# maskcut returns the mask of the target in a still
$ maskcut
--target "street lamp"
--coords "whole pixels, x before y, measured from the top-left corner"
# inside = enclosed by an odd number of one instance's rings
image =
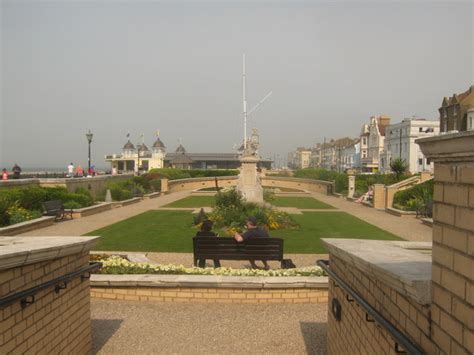
[[[88,142],[88,169],[87,173],[89,174],[91,170],[91,144],[93,136],[93,135],[89,128],[88,133],[86,133],[86,137]]]

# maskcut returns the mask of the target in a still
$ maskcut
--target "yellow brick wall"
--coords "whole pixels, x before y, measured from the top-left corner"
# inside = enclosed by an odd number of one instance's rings
[[[34,303],[22,309],[19,301],[0,310],[0,354],[18,353],[26,353],[62,354],[73,353],[87,354],[91,352],[90,295],[89,280],[82,281],[80,276],[67,284],[67,288],[56,294],[53,288],[46,289],[36,294]],[[82,253],[47,261],[0,271],[0,297],[33,287],[88,265],[89,261],[88,253]]]
[[[433,257],[432,276],[433,282],[432,286],[433,304],[432,308],[433,330],[433,338],[445,353],[454,354],[474,354],[474,163],[447,162],[445,163],[435,163],[434,175],[435,183],[434,198]]]
[[[437,354],[439,350],[431,339],[430,332],[430,307],[422,306],[384,284],[377,279],[369,278],[362,272],[352,266],[348,267],[346,263],[340,259],[330,255],[330,266],[336,273],[385,318],[422,348],[429,354]],[[335,287],[334,283],[330,280],[329,291],[328,330],[328,354],[346,354],[350,353],[373,354],[395,354],[395,342],[384,329],[380,328],[375,322],[367,322],[365,310],[355,301],[351,302],[346,299],[346,293],[339,287]],[[337,299],[342,307],[341,320],[337,321],[331,311],[331,303],[333,298]]]
[[[91,297],[104,299],[119,300],[151,301],[170,302],[207,303],[311,303],[327,303],[328,299],[327,294],[327,290],[323,289],[301,288],[275,289],[244,289],[234,288],[230,289],[218,288],[186,288],[132,287],[91,287]]]

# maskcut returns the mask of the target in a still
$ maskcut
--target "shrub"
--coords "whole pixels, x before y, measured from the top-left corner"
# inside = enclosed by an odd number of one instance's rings
[[[214,210],[209,217],[214,223],[216,228],[222,228],[226,229],[228,233],[232,235],[236,232],[240,232],[244,230],[246,225],[246,221],[249,216],[255,216],[259,224],[267,226],[270,229],[280,229],[298,227],[289,214],[278,211],[270,207],[262,206],[245,201],[239,191],[233,188],[215,195],[216,202]]]
[[[410,210],[415,210],[420,207],[427,204],[433,200],[434,182],[433,180],[429,180],[425,182],[414,186],[406,190],[398,191],[394,196],[393,204],[399,206],[403,209]]]
[[[171,180],[189,178],[205,177],[228,176],[234,176],[239,174],[238,170],[234,169],[220,170],[222,169],[195,169],[189,170],[169,168],[164,168],[160,169],[151,169],[148,174],[159,175],[161,179],[163,177],[167,178]]]
[[[81,204],[75,201],[71,200],[70,200],[63,203],[64,208],[71,209],[78,209],[82,208]]]
[[[4,226],[26,220],[39,217],[43,208],[42,203],[46,201],[55,200],[59,200],[64,203],[67,201],[74,201],[84,207],[92,205],[93,200],[88,192],[80,191],[80,193],[69,193],[65,187],[53,187],[49,188],[37,187],[30,187],[23,189],[8,189],[0,190],[0,226]],[[13,206],[9,214],[7,211]],[[24,212],[25,210],[29,213]]]
[[[9,224],[11,225],[15,224],[41,217],[41,212],[34,210],[35,211],[30,211],[20,206],[18,202],[16,202],[9,206],[9,207],[6,211],[9,220]]]

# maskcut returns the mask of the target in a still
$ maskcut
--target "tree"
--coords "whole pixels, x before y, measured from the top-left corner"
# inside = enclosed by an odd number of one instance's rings
[[[390,166],[391,170],[395,173],[397,180],[398,181],[399,181],[401,177],[408,169],[408,165],[404,159],[398,158],[391,161]]]

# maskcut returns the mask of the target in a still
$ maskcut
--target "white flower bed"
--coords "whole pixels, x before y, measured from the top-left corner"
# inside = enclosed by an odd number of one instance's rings
[[[112,256],[105,260],[99,260],[103,265],[100,273],[107,274],[175,274],[198,275],[211,275],[234,276],[273,276],[277,277],[300,276],[324,276],[323,272],[321,268],[316,266],[288,269],[263,270],[253,269],[236,269],[224,267],[218,268],[202,268],[194,267],[188,268],[181,265],[170,264],[166,265],[146,263],[131,262],[119,256]]]

